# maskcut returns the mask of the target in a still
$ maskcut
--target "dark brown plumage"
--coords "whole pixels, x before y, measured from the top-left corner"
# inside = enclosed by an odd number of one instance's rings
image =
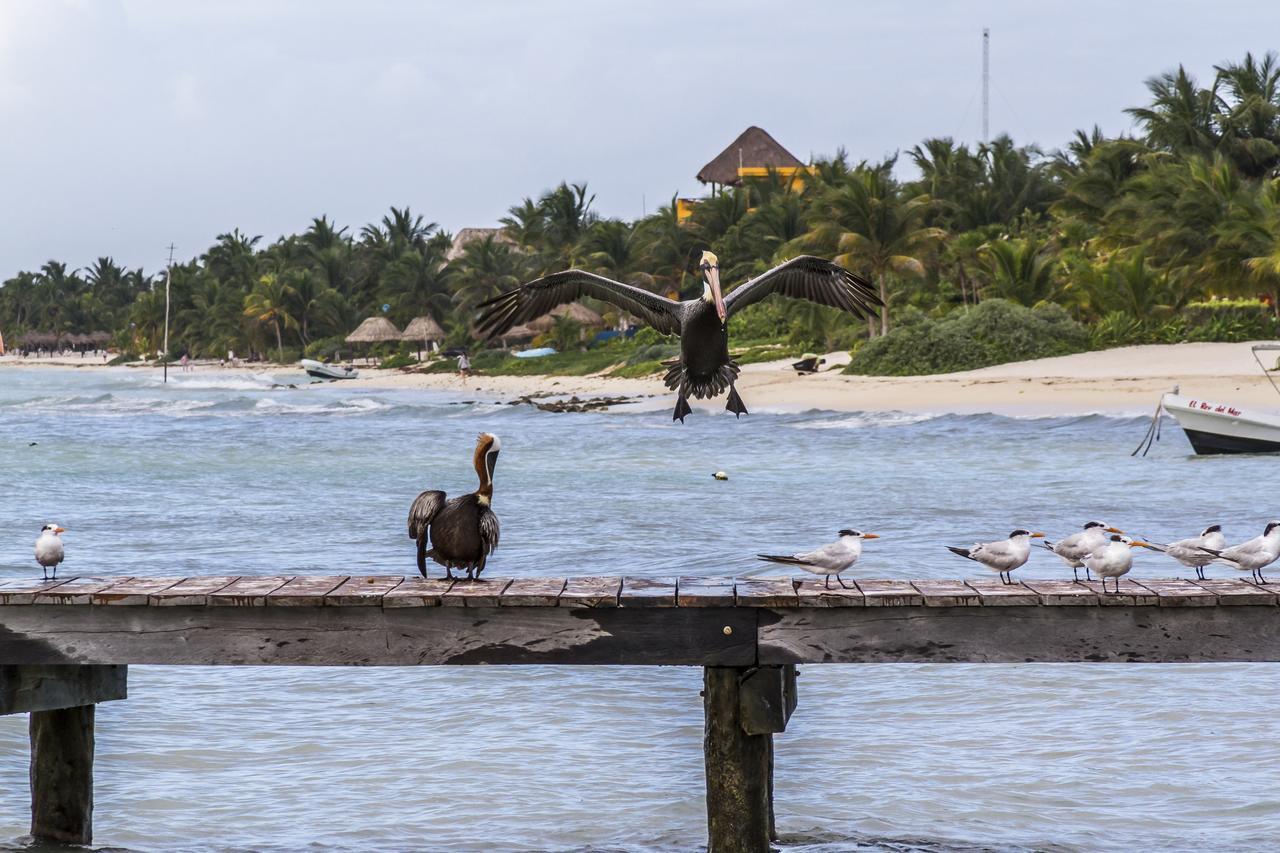
[[[408,535],[417,542],[417,562],[420,575],[427,577],[426,559],[430,558],[446,568],[446,577],[453,578],[452,568],[464,569],[469,579],[478,580],[489,556],[498,546],[500,530],[498,519],[491,509],[493,472],[500,449],[500,440],[492,434],[482,433],[478,438],[473,461],[481,484],[475,492],[448,500],[444,491],[430,490],[422,492],[412,504],[408,519]]]
[[[833,262],[811,256],[798,256],[743,284],[722,298],[720,289],[718,261],[714,254],[704,251],[701,263],[705,285],[702,297],[679,302],[582,270],[561,271],[535,280],[484,303],[477,333],[491,340],[516,325],[528,322],[565,303],[588,295],[616,305],[664,334],[679,334],[681,353],[665,376],[665,384],[679,394],[673,419],[682,420],[691,411],[686,398],[709,399],[729,390],[727,409],[741,415],[747,411],[734,387],[739,368],[728,353],[727,319],[735,312],[775,294],[810,301],[866,318],[882,304],[868,281]]]

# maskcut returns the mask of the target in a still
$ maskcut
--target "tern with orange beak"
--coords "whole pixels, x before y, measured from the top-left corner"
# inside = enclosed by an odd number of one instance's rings
[[[862,552],[862,541],[879,538],[877,534],[865,533],[852,529],[841,529],[838,534],[838,540],[807,552],[802,552],[789,555],[773,555],[757,554],[759,559],[769,562],[798,567],[811,573],[826,576],[825,587],[830,588],[830,579],[834,575],[842,588],[849,588],[840,577],[842,572],[852,567],[858,560]]]
[[[1108,534],[1120,534],[1124,532],[1101,521],[1090,521],[1085,524],[1082,531],[1055,542],[1051,542],[1047,539],[1042,543],[1045,548],[1058,555],[1073,571],[1073,579],[1078,581],[1078,569],[1085,567],[1087,579],[1091,579],[1088,568],[1084,562],[1084,557],[1093,551],[1106,545]]]
[[[1108,578],[1114,579],[1115,587],[1111,592],[1119,594],[1119,578],[1130,571],[1133,562],[1132,549],[1139,547],[1153,548],[1151,543],[1116,534],[1111,536],[1105,544],[1083,557],[1082,561],[1087,568],[1098,574],[1103,586],[1103,591],[1107,593],[1106,582]]]
[[[1006,540],[976,543],[968,548],[946,546],[951,552],[976,562],[993,571],[997,571],[1005,584],[1012,584],[1011,572],[1021,567],[1028,561],[1031,550],[1031,538],[1042,538],[1046,535],[1041,532],[1032,533],[1023,528],[1012,531]]]
[[[735,313],[774,294],[807,300],[864,318],[877,310],[881,301],[868,281],[832,262],[812,256],[798,256],[738,286],[728,294],[722,294],[718,258],[709,251],[704,251],[698,264],[704,283],[701,297],[678,302],[637,287],[577,269],[554,273],[530,282],[480,305],[485,311],[477,323],[477,333],[485,339],[496,338],[514,326],[534,320],[562,304],[586,296],[609,302],[664,334],[680,336],[680,357],[670,362],[664,379],[666,386],[678,393],[673,419],[682,421],[692,411],[687,398],[712,399],[728,390],[726,409],[740,416],[748,412],[734,386],[740,369],[728,350],[728,319]]]
[[[480,487],[474,492],[447,501],[445,491],[431,490],[422,492],[413,502],[408,518],[408,533],[417,542],[417,562],[420,575],[427,577],[426,558],[431,559],[445,568],[447,578],[453,579],[452,568],[465,570],[469,580],[478,580],[489,556],[498,546],[500,529],[498,519],[491,509],[494,470],[501,446],[498,436],[488,433],[478,435],[473,461]]]
[[[35,543],[34,553],[36,561],[41,565],[46,580],[50,578],[49,572],[52,568],[52,578],[56,579],[57,568],[64,559],[65,555],[64,548],[60,535],[65,529],[53,523],[45,524]]]

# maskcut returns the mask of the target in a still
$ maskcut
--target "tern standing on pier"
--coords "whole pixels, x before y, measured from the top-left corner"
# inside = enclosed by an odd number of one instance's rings
[[[1107,593],[1106,580],[1111,577],[1115,582],[1115,594],[1119,592],[1119,578],[1131,570],[1133,561],[1132,549],[1138,547],[1151,547],[1149,543],[1120,535],[1112,535],[1105,545],[1084,556],[1082,561],[1086,568],[1098,574],[1103,586],[1103,592]]]
[[[41,565],[45,579],[49,579],[49,570],[52,569],[52,575],[55,580],[57,568],[65,558],[64,547],[60,535],[65,529],[53,523],[45,524],[35,543],[34,553],[36,561]]]
[[[1262,574],[1262,569],[1270,565],[1280,558],[1280,521],[1271,521],[1266,527],[1263,534],[1238,545],[1218,551],[1206,548],[1206,552],[1240,571],[1249,570],[1259,583],[1268,583]]]
[[[1005,584],[1012,584],[1011,572],[1025,564],[1031,554],[1031,538],[1043,538],[1045,534],[1040,532],[1032,533],[1024,529],[1013,530],[1006,540],[982,543],[976,543],[968,548],[946,546],[951,552],[976,562],[993,571],[997,571]]]
[[[1088,578],[1088,568],[1083,559],[1096,549],[1104,548],[1108,541],[1107,534],[1121,534],[1123,531],[1099,521],[1089,521],[1080,533],[1073,534],[1057,542],[1044,541],[1043,546],[1057,555],[1073,569],[1073,579],[1078,580],[1078,569],[1084,567]]]
[[[803,552],[790,555],[757,555],[759,559],[770,562],[798,567],[811,573],[825,576],[825,588],[830,588],[830,578],[834,575],[842,588],[849,588],[840,577],[841,573],[855,565],[861,554],[863,541],[879,538],[877,534],[865,533],[851,529],[843,529],[838,532],[839,539],[809,552]]]
[[[1211,551],[1220,551],[1226,548],[1226,540],[1221,531],[1221,525],[1215,524],[1208,527],[1197,537],[1189,538],[1166,544],[1151,543],[1150,548],[1166,554],[1185,566],[1195,569],[1198,579],[1205,579],[1204,568],[1217,559]]]

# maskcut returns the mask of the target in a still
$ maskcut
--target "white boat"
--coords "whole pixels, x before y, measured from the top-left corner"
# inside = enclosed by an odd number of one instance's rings
[[[1280,414],[1272,412],[1261,412],[1202,398],[1183,395],[1176,390],[1161,397],[1161,408],[1173,416],[1183,430],[1197,454],[1254,453],[1280,452]],[[1263,344],[1252,347],[1255,358],[1275,388],[1275,383],[1257,355],[1258,351],[1280,351],[1280,344]]]
[[[301,359],[301,365],[308,375],[318,378],[336,380],[357,378],[359,372],[353,367],[343,366],[324,363],[309,359]]]

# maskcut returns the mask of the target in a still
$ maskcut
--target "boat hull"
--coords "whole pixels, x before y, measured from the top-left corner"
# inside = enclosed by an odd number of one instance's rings
[[[314,361],[307,359],[302,359],[301,365],[307,374],[315,378],[339,380],[340,379],[353,379],[358,377],[358,371],[353,368],[346,368]]]
[[[1280,417],[1243,410],[1237,407],[1169,394],[1164,397],[1164,409],[1176,419],[1197,454],[1206,455],[1238,453],[1280,453]]]

